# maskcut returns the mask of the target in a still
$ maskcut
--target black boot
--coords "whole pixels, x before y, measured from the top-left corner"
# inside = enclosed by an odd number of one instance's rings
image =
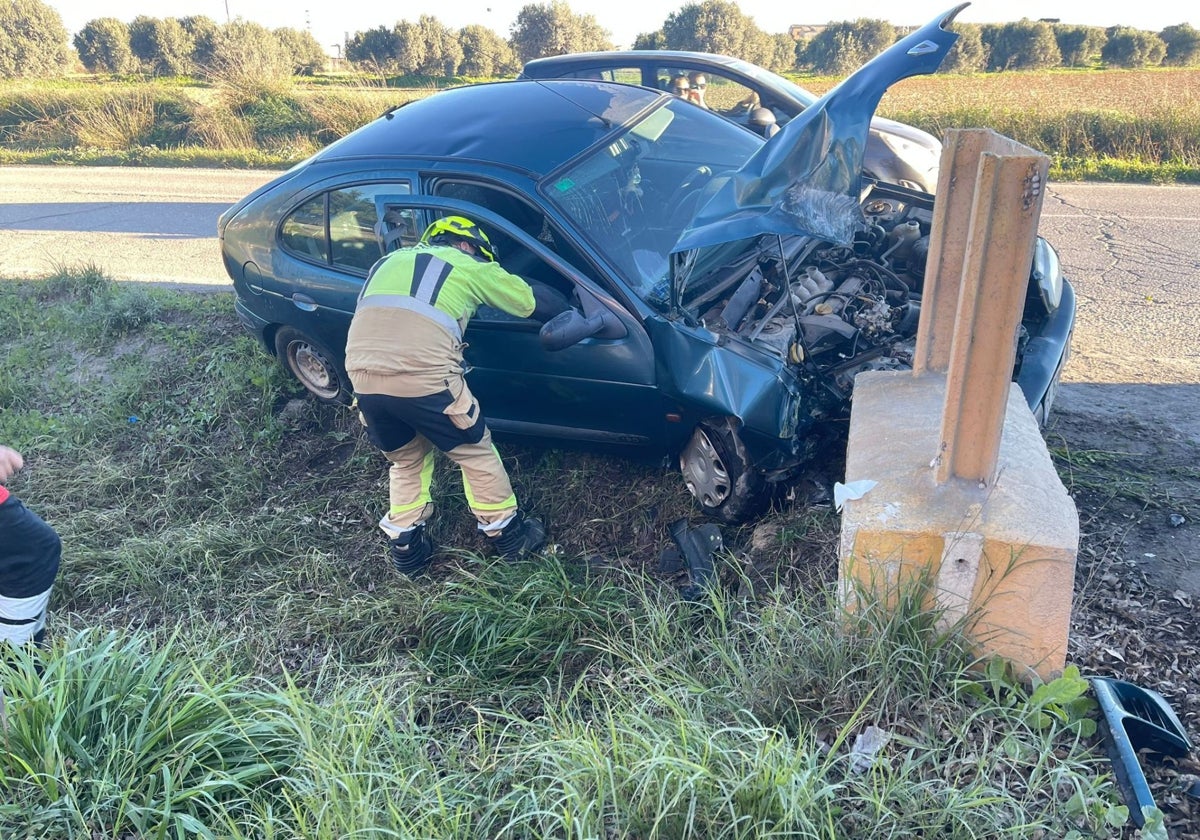
[[[494,546],[498,554],[507,561],[515,561],[521,559],[528,554],[540,550],[546,543],[546,530],[540,519],[526,516],[519,510],[494,540]]]
[[[422,523],[412,530],[402,534],[390,541],[390,555],[397,571],[413,579],[424,573],[431,565],[434,547],[431,539],[425,531],[425,527]]]

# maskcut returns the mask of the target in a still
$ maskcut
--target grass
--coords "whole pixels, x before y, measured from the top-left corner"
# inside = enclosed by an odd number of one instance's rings
[[[1145,182],[1196,182],[1200,176],[1200,68],[1089,71],[1069,70],[980,74],[965,77],[945,75],[913,77],[897,85],[885,95],[878,114],[918,126],[940,137],[947,128],[988,127],[1052,156],[1052,179]],[[824,91],[835,80],[814,80],[813,89]]]
[[[1180,510],[1190,514],[1195,501],[1186,497],[1181,498],[1172,490],[1176,479],[1183,481],[1193,480],[1200,476],[1200,467],[1172,457],[1169,444],[1153,439],[1151,425],[1146,423],[1145,438],[1155,458],[1152,467],[1146,463],[1147,452],[1119,452],[1095,449],[1073,449],[1062,440],[1052,441],[1051,454],[1071,495],[1085,493],[1104,498],[1130,502],[1144,509]]]
[[[12,81],[0,85],[0,164],[47,163],[107,165],[288,167],[391,107],[429,95],[442,87],[482,80],[343,76],[297,81],[250,96],[236,86],[172,79],[141,82],[82,77],[71,81]],[[885,95],[878,113],[941,135],[946,129],[986,126],[1050,155],[1054,179],[1173,183],[1200,182],[1200,68],[1159,68],[1138,70],[1065,70],[922,76],[902,81]],[[840,80],[827,77],[798,77],[799,83],[821,94]]]
[[[415,585],[391,572],[376,522],[385,496],[385,466],[348,411],[310,403],[238,326],[228,293],[194,295],[113,283],[92,268],[62,270],[44,281],[0,281],[0,439],[24,452],[29,468],[11,488],[59,530],[65,562],[52,600],[51,649],[37,661],[22,652],[1,681],[0,834],[17,837],[129,837],[748,838],[1117,836],[1117,797],[1069,675],[1031,692],[1003,670],[977,662],[960,634],[940,631],[921,588],[898,594],[895,610],[841,611],[832,591],[836,516],[827,509],[775,510],[754,526],[726,530],[719,584],[697,603],[680,599],[675,577],[657,570],[669,523],[694,511],[674,470],[581,454],[501,446],[519,495],[550,520],[556,549],[537,561],[505,566],[483,555],[455,482],[440,467],[434,532],[443,550],[430,577]],[[854,743],[871,726],[888,736],[876,758],[856,758]]]

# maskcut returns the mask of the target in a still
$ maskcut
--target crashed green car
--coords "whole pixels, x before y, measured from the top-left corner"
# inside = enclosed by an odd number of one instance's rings
[[[319,400],[344,401],[351,395],[342,363],[346,334],[359,290],[373,262],[392,249],[413,244],[426,225],[443,214],[465,215],[483,226],[506,267],[571,306],[545,324],[481,307],[466,333],[469,381],[496,435],[677,459],[688,486],[705,513],[732,523],[755,513],[771,484],[790,480],[823,455],[845,421],[857,372],[911,366],[934,198],[927,193],[865,177],[862,156],[875,107],[889,85],[912,74],[933,72],[957,37],[944,29],[953,12],[900,40],[765,141],[714,114],[656,89],[591,80],[521,80],[447,90],[390,111],[251,194],[224,213],[218,225],[224,262],[236,288],[236,309],[244,323]],[[1012,280],[1029,286],[1014,376],[1036,415],[1048,412],[1074,322],[1074,296],[1052,248],[1040,239],[1029,273]]]

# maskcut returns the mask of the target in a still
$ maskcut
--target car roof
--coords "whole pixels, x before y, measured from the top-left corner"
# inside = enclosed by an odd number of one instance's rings
[[[522,73],[530,77],[537,77],[540,70],[554,69],[557,73],[565,66],[596,64],[610,65],[624,61],[640,63],[652,60],[662,64],[683,63],[700,63],[746,71],[757,66],[740,59],[720,54],[692,51],[668,50],[616,50],[573,53],[534,59],[525,64]]]
[[[760,66],[739,58],[706,52],[671,50],[626,50],[573,53],[531,60],[524,65],[519,78],[542,79],[561,77],[574,72],[628,67],[685,69],[724,75],[761,91],[769,91],[773,100],[781,105],[790,104],[789,110],[797,113],[817,100],[817,96],[791,81]]]
[[[449,159],[483,162],[518,169],[538,178],[590,147],[668,95],[647,88],[587,80],[520,80],[468,86],[442,91],[390,111],[320,151],[313,160],[323,162],[361,158],[398,158]]]

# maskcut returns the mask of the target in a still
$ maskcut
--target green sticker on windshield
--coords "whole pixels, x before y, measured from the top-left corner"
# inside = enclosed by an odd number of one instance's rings
[[[575,186],[574,182],[569,178],[564,178],[555,184],[555,188],[560,191],[565,192],[574,188]]]

